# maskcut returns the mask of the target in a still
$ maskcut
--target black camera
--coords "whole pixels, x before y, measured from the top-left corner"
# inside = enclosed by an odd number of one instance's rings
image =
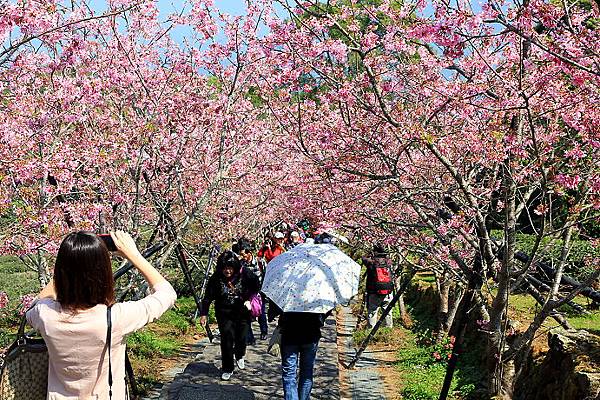
[[[98,234],[98,237],[104,242],[106,246],[109,251],[113,252],[118,250],[111,235],[109,234]]]

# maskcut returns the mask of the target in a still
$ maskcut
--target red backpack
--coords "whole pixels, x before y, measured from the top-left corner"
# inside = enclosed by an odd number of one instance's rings
[[[386,295],[392,292],[393,288],[393,283],[391,271],[391,261],[386,258],[376,258],[368,261],[367,264],[367,293]]]

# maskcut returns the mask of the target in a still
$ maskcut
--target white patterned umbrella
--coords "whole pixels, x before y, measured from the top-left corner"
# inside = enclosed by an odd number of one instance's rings
[[[262,292],[285,312],[301,312],[324,313],[332,309],[338,304],[347,303],[358,291],[361,268],[357,263],[335,246],[330,244],[302,244],[274,258],[267,266],[262,288]]]

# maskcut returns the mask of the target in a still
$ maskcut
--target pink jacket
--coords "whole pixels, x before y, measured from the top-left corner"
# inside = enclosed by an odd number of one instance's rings
[[[49,356],[48,387],[48,400],[61,400],[108,399],[108,354],[106,350],[107,312],[106,305],[97,305],[91,308],[74,313],[63,310],[59,303],[47,298],[39,300],[36,304],[26,315],[29,324],[41,334],[47,344]],[[169,282],[165,281],[153,286],[153,293],[140,300],[114,304],[111,311],[112,331],[111,361],[113,378],[112,400],[125,400],[125,355],[126,335],[139,329],[159,317],[174,304],[177,295]]]

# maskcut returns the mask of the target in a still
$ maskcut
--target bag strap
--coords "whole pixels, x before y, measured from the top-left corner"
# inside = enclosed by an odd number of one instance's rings
[[[108,351],[108,372],[109,394],[109,399],[112,399],[112,389],[113,379],[112,375],[111,356],[111,338],[112,328],[111,313],[111,309],[112,305],[107,306],[107,335],[106,340]]]
[[[24,337],[25,335],[25,326],[27,322],[26,316],[24,312],[19,326],[19,328],[17,333],[17,337],[20,338]],[[28,309],[27,311],[29,311]]]
[[[17,338],[21,338],[25,337],[25,327],[27,323],[26,313],[30,311],[32,309],[37,305],[39,299],[35,298],[34,300],[28,308],[24,311],[23,312],[21,320],[17,334]]]

